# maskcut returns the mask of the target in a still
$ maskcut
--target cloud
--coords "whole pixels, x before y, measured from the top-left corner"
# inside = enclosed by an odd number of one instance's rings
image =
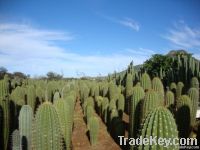
[[[110,17],[110,16],[99,13],[96,13],[103,18],[112,22],[115,23],[122,25],[131,29],[135,31],[139,31],[140,30],[140,26],[138,22],[131,18],[126,17],[126,18],[121,19],[117,19],[113,17]]]
[[[130,18],[126,18],[124,19],[119,21],[119,23],[134,30],[137,31],[139,31],[140,27],[138,23],[134,20]]]
[[[137,56],[139,55],[140,56],[147,56],[148,57],[156,53],[154,50],[143,48],[139,47],[141,48],[135,49],[129,49],[131,48],[126,49],[126,51],[131,53],[132,54],[133,54]]]
[[[107,55],[89,55],[86,53],[85,55],[81,55],[65,48],[59,45],[59,42],[63,41],[66,42],[75,39],[72,33],[68,33],[61,31],[56,31],[43,29],[39,29],[27,24],[11,23],[0,23],[0,64],[5,67],[11,72],[18,71],[23,72],[32,76],[37,75],[45,75],[49,71],[54,71],[58,73],[63,72],[64,76],[73,77],[77,76],[77,73],[83,72],[85,75],[94,76],[98,75],[100,73],[104,75],[111,73],[115,70],[119,71],[125,69],[132,59],[135,64],[141,64],[146,58],[146,56],[140,55],[134,57],[135,55],[131,53],[118,53]]]
[[[180,22],[174,24],[173,28],[169,29],[167,34],[163,36],[163,37],[171,42],[175,47],[180,48],[200,48],[200,28],[196,28],[188,26],[184,21],[180,21]]]

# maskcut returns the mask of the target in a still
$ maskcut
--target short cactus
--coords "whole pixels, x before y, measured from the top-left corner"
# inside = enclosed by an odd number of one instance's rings
[[[158,107],[149,113],[145,120],[143,126],[142,124],[142,129],[140,135],[143,138],[150,138],[150,135],[152,138],[156,137],[156,141],[160,138],[178,138],[178,133],[176,124],[174,119],[170,111],[167,109],[163,107]],[[162,145],[157,144],[153,143],[151,146],[151,144],[141,145],[138,146],[138,150],[150,150],[148,149],[157,150],[168,149],[179,150],[179,145],[172,145],[170,144],[167,148]]]
[[[12,136],[12,150],[21,150],[22,148],[21,147],[21,143],[19,129],[18,131],[17,129],[13,131]]]

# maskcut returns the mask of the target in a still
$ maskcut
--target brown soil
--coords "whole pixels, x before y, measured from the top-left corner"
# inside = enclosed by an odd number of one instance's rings
[[[87,126],[85,122],[84,121],[84,117],[80,103],[80,101],[78,100],[75,107],[74,120],[74,127],[72,135],[72,149],[75,150],[120,150],[121,148],[115,142],[107,131],[107,128],[98,115],[96,115],[99,119],[100,125],[100,129],[99,133],[98,142],[96,145],[92,146],[91,145],[88,138],[87,133]]]

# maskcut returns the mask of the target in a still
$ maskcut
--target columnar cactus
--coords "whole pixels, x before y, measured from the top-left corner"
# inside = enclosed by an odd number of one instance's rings
[[[88,124],[88,128],[89,132],[91,145],[95,145],[96,144],[98,140],[99,126],[99,122],[98,118],[93,116],[94,117],[90,117]]]
[[[107,118],[109,103],[109,101],[107,97],[104,97],[102,103],[102,110],[101,114],[102,112],[102,117],[105,123],[107,123]]]
[[[186,138],[189,136],[190,132],[191,115],[191,100],[187,95],[183,95],[179,97],[177,103],[177,107],[176,120],[179,132],[179,137]]]
[[[125,100],[123,94],[120,94],[118,99],[117,102],[117,108],[121,116],[123,114],[125,105]]]
[[[60,98],[60,94],[57,90],[54,94],[53,98],[53,102],[59,99]]]
[[[143,89],[140,85],[141,84],[137,84],[134,88],[133,86],[133,93],[130,104],[130,109],[129,124],[130,124],[129,127],[129,138],[135,138],[137,134],[137,133],[140,123],[139,117],[138,117],[141,113],[141,103],[145,95],[145,93]],[[133,146],[130,146],[130,149],[132,150],[133,148]]]
[[[165,106],[168,107],[169,107],[173,106],[175,101],[174,100],[174,93],[172,91],[168,90],[166,93],[165,102]]]
[[[199,82],[197,78],[195,77],[194,76],[191,80],[191,87],[193,87],[199,89]]]
[[[31,106],[34,112],[35,109],[36,97],[36,91],[34,86],[29,86],[27,92],[27,104]]]
[[[141,119],[140,123],[142,123],[149,112],[156,108],[156,107],[160,106],[161,103],[159,99],[158,92],[154,91],[155,90],[151,90],[147,92],[146,93],[144,99],[142,103],[142,106]]]
[[[162,82],[158,77],[154,77],[152,81],[152,88],[153,90],[158,92],[159,96],[160,99],[164,101],[164,88]]]
[[[179,98],[182,94],[182,90],[184,86],[185,85],[181,82],[178,82],[177,85],[176,94],[176,98]]]
[[[148,90],[151,89],[152,86],[150,77],[149,76],[146,72],[144,74],[143,72],[140,82],[141,82],[141,86],[142,86],[144,90]]]
[[[132,94],[133,83],[133,79],[131,74],[129,73],[128,72],[126,79],[125,94],[126,105],[125,108],[128,113],[129,111],[129,107],[128,109],[130,99]]]
[[[59,99],[55,101],[54,105],[58,114],[59,119],[61,127],[61,129],[63,136],[65,140],[67,149],[71,149],[71,141],[72,131],[73,121],[73,117],[72,117],[73,115],[70,109],[71,106],[69,105],[68,104],[65,100],[61,99]]]
[[[109,84],[108,92],[109,100],[113,100],[112,99],[116,100],[116,85],[111,81]]]
[[[34,123],[33,121],[32,138],[32,150],[42,150],[46,149],[51,150],[59,150],[63,149],[62,143],[62,139],[61,126],[59,120],[58,114],[54,106],[49,102],[44,102],[38,109],[36,113]]]
[[[20,111],[19,116],[19,129],[21,142],[23,138],[27,140],[24,140],[27,142],[25,143],[21,143],[22,147],[24,145],[26,145],[28,150],[31,150],[31,132],[32,128],[33,112],[32,107],[28,105],[23,105],[23,106]]]
[[[188,94],[191,100],[191,124],[194,125],[196,120],[196,114],[198,105],[199,97],[199,91],[195,88],[190,88],[188,92]]]
[[[159,138],[172,138],[170,139],[178,138],[178,133],[176,124],[174,119],[170,111],[167,109],[163,107],[159,107],[149,113],[145,120],[143,126],[142,124],[142,129],[140,135],[142,138],[146,138],[150,139],[150,137],[154,138],[155,137],[157,143]],[[138,146],[138,150],[151,150],[149,149],[156,150],[168,149],[173,150],[179,150],[179,145],[175,145],[171,144],[167,147],[163,147],[166,145],[161,145],[153,143],[151,146],[151,144],[141,145]]]
[[[86,113],[87,123],[89,121],[90,117],[92,117],[94,114],[94,109],[91,105],[87,105],[86,109]]]
[[[9,85],[7,81],[8,80],[0,80],[0,99],[4,99],[4,98],[8,97],[9,93]]]
[[[18,131],[17,129],[13,131],[12,136],[12,150],[21,150],[22,149],[21,146],[20,134],[19,129]]]

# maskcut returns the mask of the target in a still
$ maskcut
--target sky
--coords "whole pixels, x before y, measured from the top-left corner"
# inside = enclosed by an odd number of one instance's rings
[[[50,71],[56,72],[62,74],[66,77],[95,76],[103,76],[116,71],[123,71],[133,59],[134,65],[141,64],[148,59],[154,54],[167,54],[170,50],[179,49],[184,49],[193,54],[198,59],[200,59],[200,0],[153,0],[149,1],[145,0],[35,0],[31,1],[23,0],[0,0],[0,66],[6,67],[9,72],[20,71],[29,74],[33,77],[43,75]]]

